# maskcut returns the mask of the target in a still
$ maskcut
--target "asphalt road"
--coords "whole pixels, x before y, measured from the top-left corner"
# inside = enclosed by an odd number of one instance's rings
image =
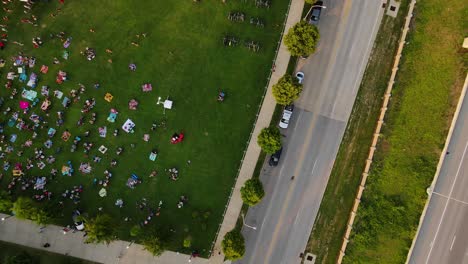
[[[448,147],[449,154],[446,156],[432,194],[429,205],[413,250],[410,258],[409,263],[448,263],[453,264],[468,263],[468,161],[468,97],[465,97],[461,109],[453,134]]]
[[[235,263],[251,264],[298,263],[302,260],[298,257],[304,250],[320,205],[328,180],[356,95],[381,19],[382,2],[378,0],[328,0],[323,2],[327,8],[323,9],[319,27],[321,34],[321,39],[316,53],[308,59],[302,69],[305,74],[304,89],[300,99],[296,103],[296,107],[290,127],[282,132],[284,136],[284,148],[280,163],[276,168],[264,167],[261,176],[267,194],[262,202],[249,210],[245,220],[246,224],[256,227],[256,231],[247,227],[242,228],[246,241],[246,253],[243,259]]]

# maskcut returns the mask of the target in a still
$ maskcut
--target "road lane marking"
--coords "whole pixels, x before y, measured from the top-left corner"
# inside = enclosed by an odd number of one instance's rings
[[[456,236],[454,236],[450,247],[450,250],[451,252],[456,239]]]
[[[458,199],[447,196],[440,193],[438,193],[433,191],[432,193],[448,199],[458,202],[463,204],[468,205],[468,202],[462,201],[463,200],[458,200]]]
[[[464,151],[459,165],[454,179],[449,193],[449,196],[451,196],[453,192],[462,164],[463,164],[465,155],[468,148],[468,140],[465,145]],[[448,198],[443,211],[434,237],[433,242],[435,244],[440,228],[444,218],[444,216],[448,207],[449,200]],[[429,251],[425,262],[426,264],[429,262],[432,251],[434,247],[431,247]]]

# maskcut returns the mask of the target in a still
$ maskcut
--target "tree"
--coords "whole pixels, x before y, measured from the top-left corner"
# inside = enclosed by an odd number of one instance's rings
[[[157,236],[153,235],[143,241],[144,249],[150,252],[151,253],[155,256],[159,256],[164,252],[165,248],[163,244],[159,238]]]
[[[263,128],[259,135],[258,134],[257,142],[263,151],[269,154],[273,154],[281,148],[281,135],[279,129],[276,127],[270,127],[266,128]]]
[[[310,4],[314,4],[318,1],[316,0],[305,0],[305,3]]]
[[[308,56],[314,53],[315,49],[320,37],[317,27],[313,25],[309,24],[305,21],[301,21],[292,27],[288,32],[284,38],[284,42],[292,56]]]
[[[106,214],[101,214],[93,218],[88,220],[86,224],[87,237],[86,242],[89,243],[99,243],[104,242],[108,244],[114,240],[114,234],[115,226],[110,216]]]
[[[278,81],[272,88],[272,92],[275,99],[278,104],[283,105],[290,105],[293,101],[297,99],[302,91],[302,86],[297,79],[288,74],[287,74],[278,80]]]
[[[39,204],[35,203],[31,198],[25,197],[19,197],[13,204],[12,210],[17,218],[22,219],[26,219],[31,220],[35,222],[40,225],[45,224],[49,221],[49,217],[47,213],[43,209],[39,207]]]
[[[225,256],[228,260],[236,260],[242,258],[245,252],[245,242],[244,238],[238,229],[234,229],[226,234],[222,242],[222,249]]]
[[[0,211],[2,212],[6,212],[10,213],[13,206],[13,203],[10,197],[7,192],[3,191],[0,191]]]
[[[264,191],[262,183],[258,178],[254,178],[247,180],[244,185],[240,190],[242,199],[244,202],[250,206],[253,206],[260,202],[261,200],[264,196]]]

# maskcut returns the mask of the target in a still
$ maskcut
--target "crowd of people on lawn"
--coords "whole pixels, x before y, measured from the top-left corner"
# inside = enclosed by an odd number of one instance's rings
[[[70,59],[68,49],[74,45],[73,37],[62,31],[56,34],[50,34],[50,41],[37,36],[32,39],[32,49],[41,49],[53,46],[59,39],[62,62],[56,57],[48,58],[35,58],[26,46],[23,51],[10,58],[4,58],[0,52],[0,69],[4,90],[1,94],[7,94],[7,97],[0,97],[0,107],[2,111],[0,121],[0,160],[3,164],[0,179],[10,172],[13,176],[7,186],[7,190],[11,195],[32,194],[33,199],[37,201],[56,200],[63,209],[70,200],[75,205],[79,205],[83,195],[98,195],[97,190],[95,194],[85,188],[85,182],[62,190],[58,195],[51,192],[47,185],[58,181],[57,176],[73,177],[76,171],[84,175],[93,174],[91,178],[81,177],[82,181],[92,181],[92,186],[100,187],[99,196],[105,197],[113,176],[113,171],[117,172],[118,161],[125,153],[126,146],[121,145],[109,150],[106,146],[107,126],[113,127],[119,113],[115,106],[109,109],[108,122],[100,122],[100,115],[95,109],[96,104],[102,105],[112,101],[112,95],[108,94],[101,100],[87,95],[87,87],[81,83],[76,83],[76,88],[66,92],[65,83],[69,87],[71,73],[60,69],[56,72],[54,84],[41,83],[41,77],[51,73],[48,64],[60,65]],[[147,216],[138,223],[142,226],[148,225],[154,217],[159,217],[163,201],[152,207],[149,202],[144,198],[135,205],[140,210],[147,210]],[[114,129],[112,137],[122,137],[120,129],[132,134],[137,125],[129,119],[121,126]],[[154,121],[142,139],[148,143],[151,134],[165,125],[165,121],[158,122]],[[125,185],[133,189],[143,182],[143,178],[132,172]],[[94,60],[98,53],[93,47],[86,47],[81,53],[85,58],[84,63]],[[1,24],[2,33],[0,46],[2,50],[8,42],[8,25]],[[77,123],[67,121],[73,117],[69,110],[78,106],[82,104]],[[173,134],[169,140],[173,145],[183,141],[185,133],[179,132]],[[165,170],[169,179],[176,181],[180,175],[176,167]],[[104,160],[108,162],[101,178],[93,172]],[[80,157],[82,161],[76,164],[70,160],[59,164],[56,160],[63,160],[64,156]],[[139,103],[136,98],[129,98],[128,105],[129,110],[137,110]],[[174,207],[181,208],[188,202],[188,198],[183,194]],[[93,126],[88,130],[80,132],[79,128],[87,123],[94,125],[98,120],[101,126]],[[144,83],[141,88],[143,92],[147,93],[153,90],[151,83]],[[26,16],[30,11],[34,1],[27,1],[24,5]],[[149,154],[149,159],[155,161],[159,152],[154,148]],[[125,206],[125,200],[119,197],[114,205],[120,208]],[[137,65],[132,62],[127,66],[130,72],[136,71]],[[8,10],[11,0],[3,0],[4,10]],[[23,20],[36,23],[37,18],[31,14],[32,18],[23,18]],[[29,152],[34,149],[34,156],[22,157],[25,151]],[[159,175],[155,169],[147,176],[151,178]],[[91,86],[100,90],[100,84],[96,82]],[[224,100],[224,92],[219,94],[218,100]],[[70,129],[65,125],[76,124],[76,128]],[[84,158],[73,153],[82,151]],[[9,21],[8,13],[2,20]],[[146,37],[146,33],[142,33],[138,38]],[[133,46],[138,46],[138,42],[132,42]],[[129,147],[134,148],[136,144],[132,143]],[[125,217],[125,221],[129,221],[131,217]],[[109,48],[106,53],[113,54]],[[21,46],[25,44],[12,42]],[[100,137],[93,138],[93,134]]]

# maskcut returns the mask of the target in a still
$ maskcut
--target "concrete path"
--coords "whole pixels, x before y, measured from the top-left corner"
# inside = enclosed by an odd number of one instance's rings
[[[27,221],[19,220],[14,217],[10,217],[0,213],[0,218],[5,218],[0,224],[0,240],[25,246],[71,256],[100,263],[112,264],[116,263],[129,264],[152,264],[156,263],[167,264],[173,264],[188,263],[190,256],[167,251],[160,256],[156,258],[149,253],[140,245],[134,244],[124,241],[114,241],[108,245],[102,244],[85,244],[82,232],[71,233],[63,234],[63,227],[49,225],[40,232],[40,227],[31,221]],[[207,259],[196,258],[191,260],[191,263],[199,264],[210,263]],[[51,245],[48,249],[41,246],[47,242]]]
[[[267,91],[262,105],[248,146],[246,152],[234,189],[225,214],[224,219],[219,231],[213,252],[213,257],[210,259],[211,263],[222,263],[224,258],[221,249],[221,242],[225,234],[234,228],[243,203],[240,193],[240,189],[248,179],[252,177],[261,150],[256,141],[258,135],[263,128],[269,126],[276,104],[276,102],[272,95],[272,87],[286,72],[290,58],[290,54],[282,41],[279,49],[275,63],[276,67],[271,76]],[[291,3],[284,32],[286,33],[293,25],[300,21],[304,4],[304,0],[291,0]]]

